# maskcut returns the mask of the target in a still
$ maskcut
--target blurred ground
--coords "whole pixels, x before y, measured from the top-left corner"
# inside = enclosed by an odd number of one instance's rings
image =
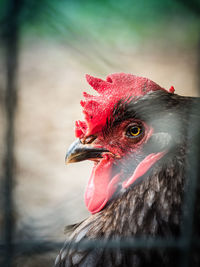
[[[166,89],[173,85],[177,94],[196,96],[197,87],[197,63],[195,49],[183,47],[164,47],[158,44],[154,44],[135,46],[106,46],[100,43],[88,46],[84,43],[78,46],[74,47],[62,42],[50,42],[46,40],[35,40],[31,39],[23,41],[20,51],[19,87],[19,99],[16,124],[16,159],[17,165],[15,193],[15,203],[17,207],[17,227],[21,234],[26,227],[37,237],[49,238],[57,240],[64,240],[63,230],[65,225],[78,222],[88,216],[84,203],[84,189],[91,171],[92,163],[84,162],[66,166],[64,160],[67,148],[74,141],[74,121],[82,117],[79,103],[83,91],[92,92],[85,80],[84,75],[88,73],[98,77],[105,78],[107,74],[117,72],[125,72],[147,77],[153,80]],[[1,135],[1,148],[3,145],[3,140]],[[3,129],[0,134],[3,135]]]

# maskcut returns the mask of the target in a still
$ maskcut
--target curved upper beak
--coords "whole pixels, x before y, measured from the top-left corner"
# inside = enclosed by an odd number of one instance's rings
[[[85,144],[81,143],[80,139],[77,139],[69,148],[66,155],[65,160],[66,164],[69,163],[77,162],[90,159],[90,160],[95,159],[102,158],[102,153],[106,152],[110,152],[106,149],[102,148],[97,148],[95,147],[91,144]]]

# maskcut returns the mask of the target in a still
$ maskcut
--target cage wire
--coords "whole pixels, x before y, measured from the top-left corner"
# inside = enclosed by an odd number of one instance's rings
[[[19,254],[23,255],[27,254],[32,255],[37,254],[41,254],[52,251],[58,251],[63,246],[63,242],[41,241],[41,240],[14,242],[15,223],[14,219],[15,207],[13,201],[13,188],[15,180],[14,142],[15,138],[15,114],[17,107],[17,83],[18,61],[18,56],[19,50],[18,46],[20,34],[20,26],[19,15],[23,5],[23,1],[17,0],[9,0],[7,6],[7,13],[3,22],[2,21],[3,29],[1,32],[1,39],[3,43],[5,54],[6,84],[5,98],[4,105],[7,123],[5,143],[6,145],[4,174],[3,178],[4,206],[3,212],[4,218],[4,240],[0,247],[0,256],[3,257],[3,266],[8,267],[13,266],[14,257]],[[200,136],[199,132],[200,126],[200,121],[190,121],[191,128],[195,125],[198,130],[191,147],[191,152],[188,156],[188,161],[191,167],[187,171],[187,177],[190,177],[188,186],[184,196],[183,221],[181,234],[179,238],[158,238],[148,237],[134,238],[109,240],[85,240],[78,243],[70,243],[70,247],[77,247],[86,249],[99,248],[113,249],[117,248],[126,249],[155,249],[166,248],[177,249],[181,252],[179,266],[184,267],[190,266],[190,259],[193,249],[200,248],[200,239],[193,236],[193,229],[195,202],[197,194],[198,181],[200,169],[199,161],[200,159]],[[200,106],[195,106],[194,108],[200,113]],[[198,85],[200,90],[200,79],[199,77]],[[199,59],[198,72],[200,65]],[[200,52],[198,55],[200,60]]]

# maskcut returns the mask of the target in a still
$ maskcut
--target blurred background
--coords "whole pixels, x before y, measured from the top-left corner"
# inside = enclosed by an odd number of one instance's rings
[[[92,163],[84,162],[66,166],[64,160],[67,149],[74,140],[74,121],[82,118],[81,109],[79,104],[83,91],[92,92],[85,80],[85,73],[104,78],[110,73],[121,72],[129,73],[150,78],[164,88],[169,89],[172,84],[179,95],[197,96],[197,90],[199,85],[200,45],[200,5],[198,0],[183,1],[175,0],[142,0],[138,1],[132,0],[115,1],[111,0],[59,0],[44,0],[40,1],[28,0],[0,0],[1,37],[0,54],[0,124],[1,207],[2,211],[0,217],[1,228],[0,237],[1,241],[13,239],[17,242],[36,241],[65,241],[64,227],[82,220],[89,215],[84,204],[84,189],[91,171]],[[52,266],[57,250],[52,254],[19,254],[13,266]],[[14,229],[9,233],[5,234],[9,221]],[[3,212],[7,204],[10,209],[10,213]],[[8,188],[12,194],[6,194]],[[9,174],[10,169],[14,170]]]

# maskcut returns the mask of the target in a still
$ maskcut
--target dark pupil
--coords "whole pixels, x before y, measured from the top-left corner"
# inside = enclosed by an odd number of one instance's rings
[[[137,134],[139,132],[139,128],[137,127],[133,127],[129,130],[131,130],[131,134]]]

